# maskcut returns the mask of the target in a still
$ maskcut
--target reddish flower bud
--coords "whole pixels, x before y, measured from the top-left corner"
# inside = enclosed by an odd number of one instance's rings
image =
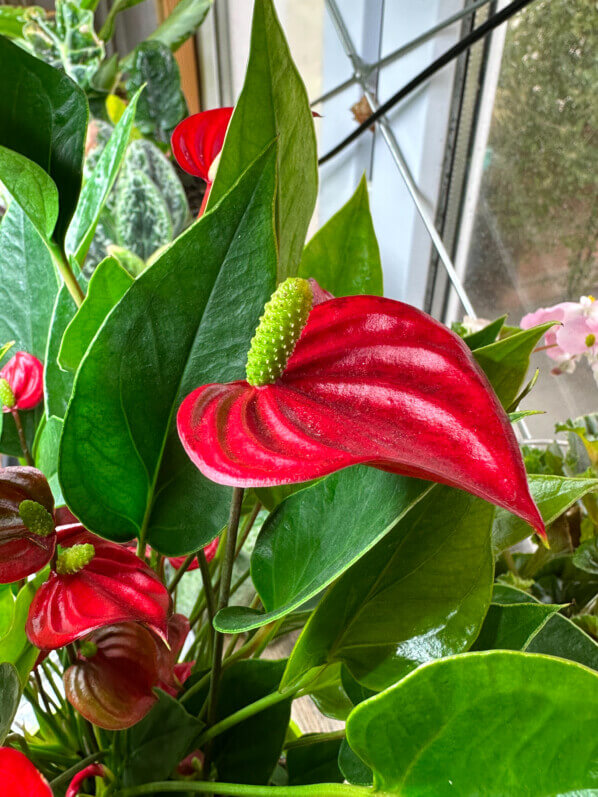
[[[530,494],[521,455],[508,417],[464,341],[421,311],[400,302],[374,296],[354,296],[321,302],[313,307],[293,351],[286,334],[282,334],[283,351],[260,340],[259,329],[255,339],[264,346],[251,360],[251,373],[281,373],[273,382],[252,386],[246,381],[201,386],[185,399],[178,413],[178,432],[188,455],[205,476],[220,484],[248,487],[260,487],[307,481],[355,464],[363,464],[460,488],[515,513],[545,536],[543,522]],[[295,318],[295,307],[276,308],[282,318]]]
[[[205,546],[203,550],[208,563],[214,559],[219,545],[219,537],[216,537],[212,542]],[[168,560],[172,566],[176,569],[182,566],[187,557],[185,556],[180,556],[176,557],[168,557]],[[197,559],[194,559],[191,565],[186,570],[191,571],[197,569],[199,565],[198,564]]]
[[[18,581],[41,569],[51,560],[56,544],[56,536],[53,518],[54,500],[46,478],[39,470],[31,467],[8,467],[0,469],[0,583],[8,583]]]
[[[107,625],[129,621],[145,623],[161,637],[166,638],[170,602],[167,590],[154,572],[133,553],[122,546],[107,541],[90,533],[79,524],[59,530],[58,539],[61,549],[58,559],[59,566],[38,590],[30,607],[26,628],[28,637],[33,644],[42,649],[56,649],[88,635],[92,631]]]
[[[18,410],[26,410],[34,408],[43,399],[43,365],[36,357],[25,352],[17,352],[0,371],[0,399],[3,404],[3,411],[8,412],[13,409]]]
[[[52,791],[46,779],[27,758],[22,752],[11,748],[3,747],[0,750],[0,792],[3,797],[52,797]]]
[[[85,641],[95,646],[95,653],[89,658],[85,657],[80,649],[78,660],[68,668],[64,675],[65,693],[69,701],[84,717],[97,726],[109,730],[119,730],[132,726],[145,716],[157,700],[152,690],[159,678],[158,647],[159,643],[149,631],[139,624],[126,622],[115,625],[106,626],[92,633]]]
[[[94,762],[86,767],[74,776],[67,789],[65,797],[76,797],[79,792],[79,788],[87,778],[101,777],[105,777],[105,770],[103,766]]]

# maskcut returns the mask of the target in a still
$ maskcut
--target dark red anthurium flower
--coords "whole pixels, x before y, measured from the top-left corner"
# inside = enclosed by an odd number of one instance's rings
[[[205,546],[203,550],[208,563],[214,559],[219,545],[219,537],[216,537],[212,542]],[[186,559],[186,556],[180,556],[176,557],[168,557],[168,560],[172,566],[176,569],[180,568]],[[196,558],[191,565],[186,570],[191,571],[197,569],[199,565]]]
[[[43,396],[43,365],[36,357],[25,352],[17,352],[0,371],[0,399],[5,413],[14,410],[30,410],[39,404]]]
[[[170,600],[167,590],[153,570],[133,553],[120,545],[109,542],[88,532],[79,523],[60,530],[58,534],[59,551],[56,566],[49,578],[38,590],[30,606],[26,629],[30,642],[42,649],[55,649],[73,642],[106,625],[128,621],[144,623],[160,636],[166,638]]]
[[[39,470],[31,467],[0,467],[0,583],[9,583],[18,581],[43,568],[52,558],[56,543],[56,536],[53,516],[54,500],[46,478]]]
[[[105,775],[105,768],[100,764],[92,763],[77,773],[71,781],[67,789],[65,797],[76,797],[79,793],[79,788],[87,778],[104,777]]]
[[[11,748],[0,747],[0,784],[2,797],[52,797],[52,791],[47,781],[43,776],[22,752]]]
[[[227,129],[234,109],[230,107],[224,107],[201,112],[186,118],[179,123],[172,134],[171,143],[173,153],[178,163],[184,170],[206,182],[206,188],[199,214],[201,216],[206,206],[209,194],[215,175],[214,165],[222,149]]]
[[[70,703],[88,720],[99,727],[109,730],[119,730],[130,727],[142,719],[150,710],[157,699],[152,690],[159,678],[159,668],[156,639],[147,629],[137,623],[126,622],[100,628],[88,636],[80,645],[77,660],[64,673],[65,694]]]
[[[530,494],[521,455],[507,415],[463,340],[420,310],[397,301],[371,296],[354,296],[323,301],[312,308],[312,295],[308,281],[292,278],[281,285],[266,306],[247,359],[247,381],[204,385],[186,397],[178,413],[178,433],[190,458],[205,476],[224,485],[260,487],[307,481],[359,463],[460,488],[511,511],[545,535],[543,522]]]

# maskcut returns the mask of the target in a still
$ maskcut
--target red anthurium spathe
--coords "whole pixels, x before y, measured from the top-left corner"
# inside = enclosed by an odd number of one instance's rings
[[[199,214],[203,214],[215,175],[214,165],[222,149],[226,133],[233,111],[233,107],[224,107],[201,112],[188,117],[179,123],[172,134],[171,143],[173,153],[178,163],[184,170],[206,182],[206,188]]]
[[[357,296],[326,300],[311,308],[305,281],[294,278],[282,284],[267,305],[248,356],[248,381],[204,385],[185,398],[178,414],[178,431],[187,453],[202,473],[217,483],[243,487],[260,487],[307,481],[359,463],[456,487],[503,507],[529,522],[543,536],[543,521],[531,497],[521,456],[507,415],[465,343],[459,337],[421,311],[400,302],[373,296]]]
[[[3,411],[8,412],[12,410],[26,410],[31,409],[38,405],[43,397],[43,365],[36,357],[25,352],[17,352],[0,371],[0,400],[3,406]]]
[[[67,789],[65,797],[75,797],[79,794],[79,790],[86,778],[105,777],[105,768],[100,764],[94,763],[89,765],[75,775],[71,781]]]
[[[168,592],[156,574],[141,559],[121,545],[109,542],[88,532],[80,524],[58,531],[59,552],[56,569],[38,590],[30,607],[26,628],[28,637],[33,644],[42,649],[55,649],[68,644],[103,626],[127,621],[142,622],[165,639],[170,602]]]
[[[4,797],[52,797],[52,791],[47,781],[44,777],[21,751],[1,746],[0,751],[0,794]]]
[[[150,631],[137,623],[126,622],[103,627],[89,635],[80,645],[77,661],[68,668],[64,675],[65,694],[70,703],[88,720],[99,727],[109,730],[119,730],[130,727],[142,719],[150,710],[157,699],[152,690],[159,678],[159,666],[157,641]]]
[[[54,500],[46,478],[39,470],[31,467],[8,467],[0,469],[0,583],[9,583],[18,581],[41,569],[51,560],[56,544],[56,536],[53,517]]]
[[[214,559],[219,545],[219,537],[216,537],[212,542],[205,546],[203,550],[208,563]],[[172,566],[176,569],[180,568],[187,558],[186,556],[180,556],[176,557],[168,557],[168,560]],[[196,558],[188,567],[187,570],[190,571],[197,569],[199,565]]]

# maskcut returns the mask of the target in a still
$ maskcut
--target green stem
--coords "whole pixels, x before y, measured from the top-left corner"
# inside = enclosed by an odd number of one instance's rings
[[[172,594],[176,588],[182,577],[188,569],[192,563],[196,556],[196,552],[192,552],[192,553],[188,555],[181,565],[177,570],[168,588],[168,592]]]
[[[274,692],[248,705],[228,716],[219,722],[212,725],[199,737],[197,744],[199,748],[206,742],[216,737],[235,725],[264,710],[283,701],[291,699],[298,693],[299,687],[295,689],[283,692]]]
[[[251,513],[247,519],[241,531],[241,532],[235,554],[235,558],[237,558],[243,547],[259,513],[262,507],[261,503],[258,501],[255,505]]]
[[[197,558],[202,578],[210,627],[210,634],[213,643],[213,621],[216,611],[216,600],[211,580],[211,576],[209,566],[204,550],[202,549],[197,553]]]
[[[293,741],[285,745],[284,749],[287,750],[302,748],[327,741],[344,740],[346,735],[345,727],[340,730],[322,733],[311,733],[304,735]]]
[[[52,258],[63,280],[77,307],[80,307],[85,297],[85,295],[63,253],[57,245],[51,243],[50,250]]]
[[[294,786],[278,787],[208,782],[199,782],[183,781],[177,782],[169,781],[142,785],[124,789],[118,792],[114,797],[135,797],[139,795],[154,795],[161,792],[182,793],[210,793],[235,797],[346,797],[350,795],[354,797],[369,796],[374,794],[373,788],[334,783],[312,784],[301,786]],[[376,791],[375,797],[391,797],[388,794]]]
[[[34,466],[34,460],[27,444],[26,438],[18,410],[12,408],[11,413],[15,423],[18,435],[20,446],[27,465]]]

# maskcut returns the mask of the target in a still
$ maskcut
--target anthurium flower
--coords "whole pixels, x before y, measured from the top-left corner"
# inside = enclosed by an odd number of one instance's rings
[[[201,112],[186,118],[179,123],[172,134],[171,143],[173,153],[181,168],[206,182],[206,188],[199,214],[202,214],[206,206],[210,190],[214,180],[218,157],[222,149],[227,129],[234,109],[230,107],[224,107]]]
[[[64,674],[65,693],[68,700],[84,717],[97,726],[109,730],[119,730],[130,727],[142,719],[150,710],[157,699],[152,690],[159,678],[159,669],[157,641],[150,631],[137,623],[126,622],[107,626],[93,632],[80,645],[77,661],[70,666]]]
[[[27,635],[33,644],[42,649],[55,649],[68,644],[105,625],[128,621],[144,623],[160,636],[166,638],[169,607],[169,593],[152,569],[133,553],[120,545],[109,542],[88,532],[79,523],[59,530],[58,536],[59,550],[55,567],[48,580],[38,590],[31,604],[26,627]]]
[[[219,537],[216,537],[212,542],[205,546],[203,550],[208,563],[214,559],[219,545]],[[176,569],[180,568],[187,558],[186,556],[180,556],[176,557],[168,557],[168,560],[172,566]],[[197,569],[199,565],[196,558],[191,565],[186,570],[191,571]]]
[[[3,797],[52,797],[52,791],[46,779],[27,758],[22,752],[11,748],[0,747],[0,792]]]
[[[87,778],[104,777],[105,775],[105,768],[100,764],[94,763],[89,765],[76,774],[68,786],[65,797],[76,797],[79,793],[79,788]]]
[[[26,410],[31,409],[38,405],[43,397],[43,365],[36,357],[25,352],[17,352],[0,371],[0,400],[4,412],[9,412],[13,410]]]
[[[56,543],[56,536],[53,516],[54,500],[46,478],[39,470],[31,467],[8,467],[0,469],[0,583],[11,583],[22,579],[44,567],[52,558]]]
[[[158,681],[157,686],[173,696],[177,695],[186,679],[190,676],[191,662],[176,663],[190,629],[189,621],[183,614],[173,614],[168,620],[168,646],[160,640],[156,640],[158,664]]]
[[[509,420],[486,378],[468,348],[459,337],[418,309],[397,301],[373,296],[356,296],[326,300],[312,307],[313,294],[306,280],[291,278],[281,285],[267,305],[248,353],[246,381],[201,386],[185,399],[178,413],[178,433],[189,456],[203,474],[217,483],[242,487],[260,487],[307,481],[359,463],[456,487],[508,509],[528,522],[544,536],[543,521],[531,497],[521,456]]]

